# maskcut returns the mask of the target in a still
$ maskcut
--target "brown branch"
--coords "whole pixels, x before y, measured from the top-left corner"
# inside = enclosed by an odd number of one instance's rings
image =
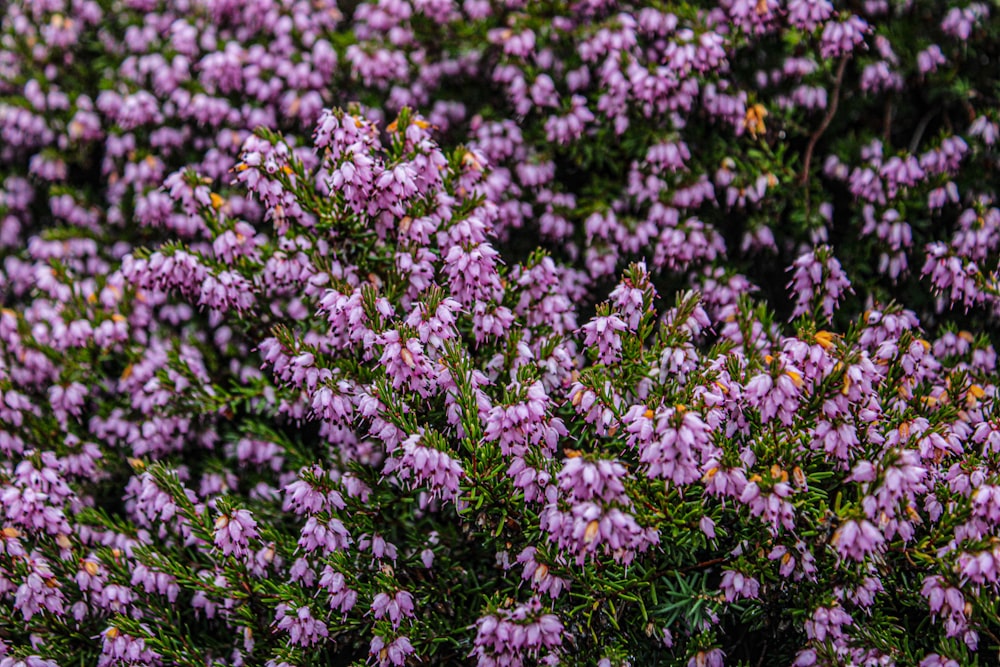
[[[841,88],[847,64],[850,54],[845,54],[840,60],[837,69],[832,93],[827,111],[819,126],[811,136],[805,152],[803,170],[800,179],[800,185],[805,186],[806,210],[807,219],[810,211],[810,191],[808,186],[812,157],[816,146],[819,140],[831,123],[838,107]]]
[[[800,178],[800,182],[804,184],[808,181],[811,161],[814,150],[818,141],[829,126],[838,108],[840,91],[849,55],[844,55],[839,62],[835,78],[834,86],[827,111],[820,125],[811,136],[805,154],[803,172]]]
[[[893,105],[891,97],[887,97],[884,108],[883,123],[883,144],[887,147],[891,145],[892,120],[894,111]]]

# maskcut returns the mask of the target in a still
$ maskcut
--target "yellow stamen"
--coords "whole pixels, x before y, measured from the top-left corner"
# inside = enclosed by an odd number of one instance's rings
[[[790,370],[786,370],[784,373],[790,377],[797,388],[802,388],[803,382],[801,375],[795,371]]]
[[[836,335],[831,332],[823,330],[815,333],[814,338],[817,344],[818,344],[823,348],[827,350],[831,349],[833,346],[833,341]]]

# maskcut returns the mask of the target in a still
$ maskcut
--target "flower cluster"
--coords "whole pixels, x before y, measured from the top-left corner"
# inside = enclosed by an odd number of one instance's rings
[[[587,0],[558,3],[476,0],[119,0],[10,0],[0,21],[0,589],[0,666],[205,664],[286,667],[318,663],[526,665],[968,665],[1000,649],[1000,442],[994,326],[1000,310],[996,73],[996,7],[973,4],[740,0],[670,6]]]

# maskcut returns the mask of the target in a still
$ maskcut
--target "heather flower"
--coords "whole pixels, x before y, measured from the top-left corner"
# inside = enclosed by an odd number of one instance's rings
[[[621,338],[618,332],[626,330],[626,325],[620,318],[614,315],[597,317],[581,328],[585,335],[584,344],[590,346],[597,346],[599,363],[610,364],[620,358],[622,343]]]
[[[533,547],[526,547],[517,557],[517,562],[524,565],[522,580],[529,581],[533,590],[540,594],[547,593],[553,599],[558,598],[564,590],[569,588],[570,582],[551,573],[549,566],[536,560],[537,549]]]
[[[727,570],[723,575],[720,589],[725,596],[727,601],[732,601],[739,598],[756,598],[758,594],[760,585],[758,581],[739,572],[734,570]]]
[[[403,618],[412,618],[414,614],[413,597],[409,592],[401,590],[391,596],[386,593],[380,593],[376,595],[371,604],[371,611],[375,619],[387,617],[392,624],[394,630],[398,628]]]
[[[436,381],[430,362],[426,357],[423,344],[418,337],[406,337],[394,328],[379,336],[378,342],[384,346],[380,361],[384,366],[387,375],[396,389],[405,387],[426,399],[436,388]]]
[[[227,514],[220,515],[215,522],[214,544],[221,549],[224,555],[242,557],[247,555],[249,541],[257,538],[259,534],[256,528],[257,524],[249,511],[240,509]]]
[[[382,637],[377,636],[372,639],[369,650],[370,655],[375,656],[380,667],[385,667],[389,665],[400,666],[405,664],[408,656],[414,653],[415,650],[407,637],[400,636],[396,638],[391,642],[387,644]]]
[[[157,653],[145,646],[145,639],[134,637],[123,632],[114,627],[110,627],[100,634],[102,641],[102,651],[98,663],[99,667],[104,667],[114,665],[156,665],[161,664]]]
[[[509,405],[496,405],[489,410],[485,420],[484,438],[488,441],[498,441],[504,454],[521,455],[529,444],[539,446],[548,451],[554,451],[560,437],[567,433],[561,419],[548,417],[548,409],[551,400],[540,381],[522,389],[523,399]]]
[[[472,654],[481,663],[503,665],[523,665],[528,658],[544,659],[548,656],[558,656],[558,649],[562,645],[564,629],[558,617],[552,614],[541,614],[541,604],[537,598],[533,598],[527,603],[518,605],[512,609],[499,609],[496,613],[481,617],[476,624],[477,633]]]
[[[818,307],[818,311],[828,320],[832,317],[835,307],[845,293],[850,290],[851,285],[839,262],[828,247],[822,246],[801,256],[793,264],[793,278],[788,286],[796,295],[796,303],[792,318],[797,317],[810,311],[810,307]]]
[[[44,611],[52,614],[61,615],[65,613],[65,598],[51,570],[47,561],[34,554],[29,560],[30,570],[15,592],[13,608],[21,613],[25,621],[30,621],[32,617]]]
[[[777,534],[780,526],[790,531],[794,529],[795,523],[795,514],[793,505],[786,499],[794,493],[791,485],[783,481],[785,476],[779,476],[779,481],[771,484],[770,489],[762,488],[760,483],[752,479],[747,483],[739,497],[740,502],[746,504],[749,508],[751,515],[763,518],[769,524],[772,534]]]
[[[771,373],[767,372],[756,375],[746,384],[743,395],[748,405],[759,408],[761,418],[765,424],[776,418],[787,426],[791,424],[803,393],[804,382],[801,373],[793,367],[785,367],[775,378]]]
[[[446,500],[456,497],[459,491],[459,482],[464,473],[460,463],[446,453],[425,445],[419,444],[421,438],[418,433],[404,440],[401,446],[403,453],[399,460],[391,459],[382,471],[386,474],[393,473],[403,480],[413,479],[414,484],[424,484],[429,487],[433,496],[438,496]]]
[[[333,0],[201,0],[123,0],[109,23],[105,3],[88,0],[10,0],[0,21],[0,298],[0,555],[6,560],[0,582],[16,624],[5,618],[4,665],[61,662],[52,626],[115,616],[115,627],[80,643],[77,658],[107,664],[265,661],[270,667],[363,654],[379,667],[440,658],[464,642],[480,664],[556,664],[569,649],[610,666],[639,653],[600,616],[640,628],[695,667],[719,664],[733,650],[752,664],[765,646],[793,664],[881,664],[900,659],[893,637],[921,628],[909,657],[932,665],[975,662],[979,631],[988,631],[1000,502],[986,458],[1000,447],[994,415],[996,354],[981,330],[1000,309],[994,272],[1000,227],[993,183],[997,129],[992,70],[982,67],[998,35],[988,3],[909,9],[867,0],[847,10],[824,0],[728,0],[698,12],[581,0],[552,15],[523,0],[364,0],[342,13]],[[754,626],[738,648],[741,619],[774,615],[778,597],[805,623],[804,646],[772,641],[780,624]],[[791,257],[792,324],[774,321],[766,301],[784,296],[756,251]],[[652,562],[698,588],[702,569],[720,595],[669,596],[662,576],[635,587]],[[242,623],[238,602],[271,600],[270,633]],[[575,600],[602,600],[586,633],[568,637]],[[690,627],[662,628],[638,612],[663,606],[665,594]],[[885,584],[921,580],[925,601]],[[207,618],[236,630],[207,637],[197,622]],[[656,290],[677,293],[678,307],[658,310]],[[323,109],[332,98],[362,100],[348,112]],[[923,277],[909,273],[916,242],[925,256]],[[608,278],[641,257],[611,293]],[[924,26],[940,26],[944,42],[929,45]],[[610,607],[608,583],[630,600]],[[432,641],[452,622],[452,642]],[[775,584],[796,596],[764,594]]]
[[[502,292],[502,288],[496,266],[498,253],[492,246],[485,242],[468,248],[457,245],[451,246],[444,258],[445,263],[444,270],[454,297],[466,307],[470,307],[478,301],[499,301]]]
[[[788,5],[788,11],[787,18],[790,24],[810,33],[826,21],[833,14],[834,8],[827,0],[792,0]]]
[[[823,58],[834,58],[853,51],[857,46],[863,42],[865,33],[869,31],[869,25],[862,19],[855,15],[851,15],[844,21],[831,20],[826,22],[821,38],[821,46],[820,53]]]
[[[277,606],[275,621],[277,629],[286,631],[292,644],[307,647],[320,642],[329,634],[325,623],[313,617],[311,609],[307,606],[294,607],[284,603]]]
[[[697,652],[687,663],[687,667],[723,667],[724,663],[725,653],[720,649],[717,648],[706,651],[702,650]]]
[[[835,546],[841,558],[850,558],[857,561],[864,560],[868,555],[878,552],[886,540],[881,532],[870,522],[866,520],[850,520],[840,525],[832,537],[832,542]]]
[[[345,505],[342,495],[335,489],[324,489],[318,485],[305,479],[298,479],[288,484],[284,489],[285,499],[282,506],[284,511],[292,511],[298,514],[316,514],[334,509],[344,509]],[[327,478],[333,481],[334,473],[327,473],[317,466],[309,470],[313,478],[319,482]]]
[[[837,640],[844,636],[843,626],[853,625],[853,619],[839,606],[832,607],[820,607],[814,610],[811,618],[803,624],[808,638],[822,642],[829,640]]]
[[[356,604],[358,595],[357,591],[349,587],[343,574],[334,570],[330,566],[326,566],[317,584],[329,592],[329,599],[328,604],[331,609],[340,609],[345,616]]]
[[[58,667],[58,663],[48,660],[46,660],[36,655],[31,655],[21,660],[9,656],[0,661],[0,667]]]
[[[665,478],[678,485],[686,485],[694,482],[701,477],[699,468],[702,462],[707,462],[714,454],[711,442],[711,430],[698,413],[680,407],[674,408],[663,408],[655,413],[655,428],[650,434],[653,439],[644,443],[638,440],[639,460],[647,465],[646,474],[652,478]],[[654,416],[646,417],[644,412],[642,419],[650,419]]]
[[[941,29],[947,34],[961,40],[968,40],[977,23],[981,20],[989,16],[989,9],[987,5],[980,3],[972,3],[966,8],[951,8],[941,23]]]
[[[320,516],[310,516],[302,529],[298,543],[300,547],[309,552],[321,549],[323,553],[329,553],[347,548],[353,542],[347,529],[339,519],[331,518],[325,520]]]

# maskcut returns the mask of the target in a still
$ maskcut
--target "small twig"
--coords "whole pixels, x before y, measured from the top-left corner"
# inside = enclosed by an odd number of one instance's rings
[[[756,667],[761,667],[764,663],[765,658],[767,654],[767,641],[765,638],[763,645],[760,656],[756,665]]]
[[[845,54],[840,60],[835,77],[834,85],[827,111],[819,126],[811,136],[805,152],[803,168],[799,184],[806,187],[809,180],[812,157],[817,143],[832,121],[838,107],[840,93],[846,67],[850,54]],[[808,219],[810,207],[810,191],[807,186],[805,195],[806,199],[806,215]]]
[[[729,561],[727,557],[718,557],[676,570],[676,572],[680,573],[708,567]]]
[[[932,108],[920,119],[914,133],[908,146],[908,153],[913,154],[919,146],[920,141],[930,121],[939,110],[936,108]]]
[[[849,55],[844,55],[839,62],[835,78],[834,87],[830,99],[830,103],[826,113],[820,125],[811,136],[805,153],[803,173],[800,178],[800,183],[805,184],[808,180],[812,155],[819,140],[830,124],[837,110],[839,99],[840,91]]]
[[[883,120],[883,144],[888,147],[891,143],[891,135],[893,111],[893,104],[891,98],[887,98],[885,104]]]

